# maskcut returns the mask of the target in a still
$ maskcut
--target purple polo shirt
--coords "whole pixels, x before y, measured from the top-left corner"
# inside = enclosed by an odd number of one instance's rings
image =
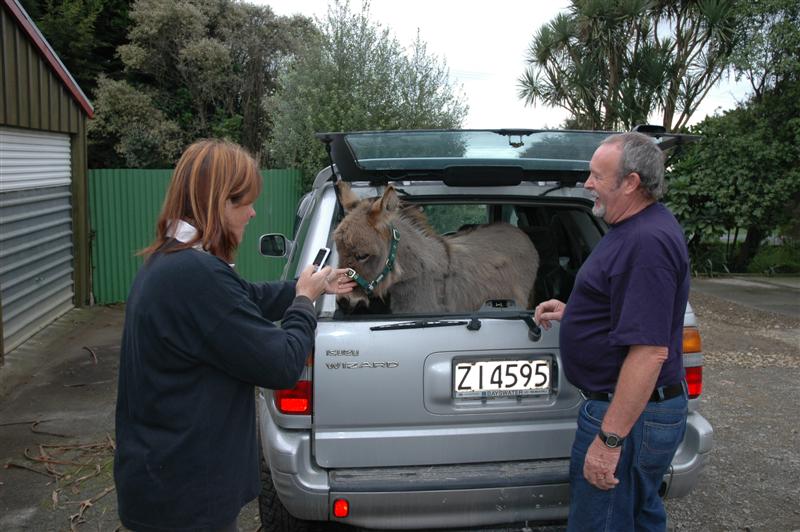
[[[581,390],[596,392],[613,392],[624,360],[631,345],[668,346],[668,358],[663,365],[656,386],[674,385],[684,378],[682,355],[682,330],[690,283],[688,251],[682,229],[670,211],[660,203],[654,203],[635,215],[613,226],[594,249],[579,271],[561,323],[560,338],[562,362],[567,379]]]

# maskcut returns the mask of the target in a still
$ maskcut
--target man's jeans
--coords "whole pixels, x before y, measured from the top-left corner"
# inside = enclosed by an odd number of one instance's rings
[[[625,440],[615,475],[621,482],[608,491],[598,489],[589,484],[583,476],[584,461],[588,448],[598,433],[609,403],[605,401],[588,400],[581,409],[578,419],[578,427],[573,445],[570,466],[570,506],[568,530],[572,532],[631,531],[666,531],[666,514],[661,498],[658,493],[662,480],[685,433],[688,401],[685,394],[662,402],[649,402]]]

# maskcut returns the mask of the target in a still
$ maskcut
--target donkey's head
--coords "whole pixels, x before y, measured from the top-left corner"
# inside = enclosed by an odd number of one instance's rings
[[[385,272],[393,241],[392,226],[400,211],[401,203],[394,188],[390,184],[381,197],[360,200],[346,183],[340,182],[338,185],[345,216],[334,231],[334,238],[339,257],[339,268],[352,268],[367,284],[379,279],[373,286],[372,293],[360,286],[350,293],[340,297],[354,307],[360,302],[369,303],[369,296],[384,298],[388,289],[401,275],[400,265],[395,262],[389,272]]]

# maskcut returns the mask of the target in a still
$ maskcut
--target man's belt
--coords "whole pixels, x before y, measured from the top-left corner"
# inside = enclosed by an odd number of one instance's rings
[[[654,390],[648,401],[651,402],[661,402],[678,396],[684,393],[684,382],[672,385],[659,387]],[[605,392],[591,392],[581,390],[581,394],[588,400],[594,400],[610,402],[613,396],[613,393]]]

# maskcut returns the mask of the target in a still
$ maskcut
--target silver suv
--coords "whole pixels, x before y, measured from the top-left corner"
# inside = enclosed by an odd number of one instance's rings
[[[316,342],[301,380],[293,390],[260,390],[257,401],[264,462],[260,505],[264,530],[302,531],[314,521],[335,522],[374,529],[429,529],[563,521],[568,513],[568,462],[582,395],[564,377],[560,356],[558,325],[542,332],[531,319],[533,305],[550,297],[567,301],[578,269],[607,229],[591,212],[591,197],[582,187],[593,151],[608,132],[514,130],[450,131],[395,131],[320,134],[332,163],[317,175],[312,191],[301,200],[293,239],[274,234],[262,236],[262,252],[289,256],[283,278],[295,278],[323,247],[331,248],[330,263],[341,261],[332,235],[345,214],[337,181],[349,182],[348,194],[363,198],[379,197],[390,187],[407,207],[424,216],[438,235],[456,235],[478,224],[505,222],[526,233],[537,250],[539,265],[530,301],[491,299],[470,312],[420,311],[396,313],[384,293],[363,288],[362,301],[355,306],[325,294],[316,303],[319,315]],[[695,317],[689,306],[685,317],[684,356],[690,398],[687,433],[661,486],[664,497],[683,497],[695,486],[712,446],[712,427],[697,411],[702,385],[702,355]],[[685,138],[649,130],[663,148],[680,144]],[[469,367],[486,369],[486,379],[464,380]],[[396,251],[398,263],[418,259],[401,246]],[[492,259],[477,252],[475,262]]]

